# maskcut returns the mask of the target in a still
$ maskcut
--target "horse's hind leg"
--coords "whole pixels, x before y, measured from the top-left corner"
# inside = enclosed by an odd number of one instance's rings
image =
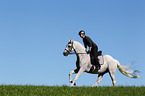
[[[109,72],[110,77],[111,77],[114,88],[116,86],[115,73],[116,72]]]
[[[97,86],[101,81],[104,74],[98,74],[98,78],[96,83],[91,87],[93,87]]]

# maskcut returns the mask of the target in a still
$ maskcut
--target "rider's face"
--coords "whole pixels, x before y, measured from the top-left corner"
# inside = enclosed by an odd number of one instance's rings
[[[84,34],[81,34],[80,37],[83,38],[84,36]]]

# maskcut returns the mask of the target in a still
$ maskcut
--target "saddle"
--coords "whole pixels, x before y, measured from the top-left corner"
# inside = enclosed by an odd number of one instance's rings
[[[98,51],[98,56],[101,56],[102,55],[102,51]]]

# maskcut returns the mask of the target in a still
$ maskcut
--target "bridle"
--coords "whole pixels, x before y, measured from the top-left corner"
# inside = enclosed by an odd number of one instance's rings
[[[66,49],[64,50],[68,52],[68,54],[72,54],[70,52],[73,48],[75,52],[75,50],[73,46],[73,42],[69,42],[68,44],[72,44],[71,49],[70,50]]]

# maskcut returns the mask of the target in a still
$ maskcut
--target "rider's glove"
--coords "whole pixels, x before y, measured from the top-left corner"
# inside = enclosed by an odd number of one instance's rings
[[[87,51],[87,55],[88,54],[92,51]]]

